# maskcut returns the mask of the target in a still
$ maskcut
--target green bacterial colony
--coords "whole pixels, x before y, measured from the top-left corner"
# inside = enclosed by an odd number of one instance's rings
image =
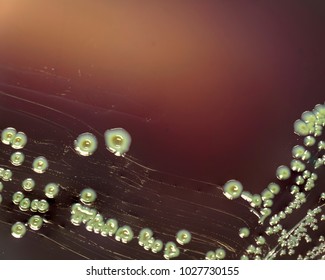
[[[307,201],[310,192],[314,191],[318,177],[316,171],[325,166],[325,141],[320,139],[325,125],[325,105],[318,104],[312,111],[304,112],[299,120],[294,121],[294,133],[303,138],[302,144],[292,147],[292,159],[289,165],[280,165],[276,170],[275,175],[277,182],[272,182],[258,194],[253,194],[243,188],[242,183],[234,179],[227,181],[223,187],[223,195],[230,200],[241,199],[247,204],[251,212],[257,216],[257,224],[263,231],[254,238],[254,243],[248,245],[243,251],[240,259],[273,259],[279,256],[291,256],[296,254],[296,250],[301,242],[308,243],[315,240],[310,232],[318,233],[319,223],[324,221],[325,192],[322,192],[319,198],[319,206],[307,210],[300,221],[288,229],[283,222],[291,215],[295,215]],[[175,235],[175,240],[171,240],[164,243],[161,239],[154,237],[154,233],[151,229],[146,227],[141,229],[136,237],[130,225],[122,225],[113,217],[105,219],[95,207],[97,195],[95,190],[87,187],[80,192],[79,197],[80,203],[74,203],[70,209],[70,221],[72,225],[77,226],[83,225],[87,231],[106,237],[112,237],[116,240],[126,244],[136,239],[138,244],[145,250],[155,253],[161,253],[165,259],[171,259],[179,257],[181,253],[180,246],[185,246],[191,242],[192,234],[186,229],[179,230]],[[64,189],[58,183],[50,182],[43,187],[44,198],[31,199],[30,194],[38,186],[33,178],[26,178],[21,183],[21,190],[15,192],[12,196],[12,202],[19,210],[27,213],[33,212],[26,222],[16,221],[11,228],[11,235],[16,238],[22,238],[27,232],[28,228],[33,231],[38,231],[49,222],[43,217],[50,209],[50,200],[54,200]],[[106,147],[114,156],[122,157],[128,152],[131,144],[131,136],[127,131],[121,128],[105,130],[104,137]],[[79,135],[73,143],[75,152],[79,155],[85,157],[91,156],[96,152],[98,145],[97,138],[91,133],[87,132]],[[27,135],[22,132],[17,132],[15,128],[9,127],[1,132],[1,142],[17,150],[23,149],[27,143]],[[318,258],[325,259],[325,243],[323,235],[318,235],[316,245],[304,254],[298,254],[298,259],[313,259]],[[31,168],[35,173],[42,174],[46,172],[49,167],[49,161],[43,156],[39,156],[33,159]],[[290,193],[291,201],[286,205],[282,206],[283,209],[276,212],[272,210],[276,196],[286,192]],[[0,168],[0,198],[0,205],[3,200],[2,192],[6,181],[11,181],[14,173],[9,169]],[[208,251],[205,255],[206,260],[221,260],[226,258],[226,248],[220,247]],[[25,156],[22,151],[14,151],[10,157],[10,163],[16,167],[24,164]],[[238,228],[238,236],[244,239],[250,237],[252,231],[247,227]],[[267,243],[268,238],[277,239],[277,243],[272,249]]]

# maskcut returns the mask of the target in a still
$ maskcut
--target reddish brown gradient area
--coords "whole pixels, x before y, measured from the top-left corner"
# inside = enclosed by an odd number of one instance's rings
[[[109,109],[113,107],[117,110],[152,120],[153,125],[144,143],[133,142],[132,153],[143,163],[154,168],[180,175],[210,181],[220,184],[231,178],[238,178],[246,185],[263,185],[273,179],[276,166],[289,162],[290,150],[296,139],[292,131],[292,123],[302,112],[313,108],[315,104],[324,101],[324,71],[325,27],[324,7],[316,1],[287,1],[265,4],[254,1],[40,1],[17,1],[2,1],[0,5],[0,64],[17,70],[16,75],[8,75],[2,69],[1,82],[37,90]],[[44,76],[39,75],[27,78],[24,71],[34,71]],[[122,97],[124,101],[117,104],[111,95]]]

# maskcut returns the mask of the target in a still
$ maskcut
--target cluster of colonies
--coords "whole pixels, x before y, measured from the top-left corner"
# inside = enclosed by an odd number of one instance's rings
[[[36,184],[33,178],[28,178],[22,181],[22,191],[16,191],[12,197],[12,203],[18,206],[21,211],[25,211],[38,212],[43,214],[49,211],[49,202],[45,199],[31,198],[26,194],[34,190]],[[131,142],[131,138],[126,130],[119,128],[108,130],[105,133],[105,141],[108,150],[118,156],[123,156],[129,149]],[[27,142],[27,135],[23,132],[18,132],[14,127],[9,127],[2,130],[1,137],[1,142],[6,145],[10,145],[13,149],[20,150],[26,146]],[[97,148],[97,139],[90,133],[83,133],[74,142],[76,152],[83,156],[88,156],[94,153]],[[32,215],[26,223],[20,222],[13,224],[11,229],[12,235],[17,238],[21,238],[25,235],[27,230],[26,227],[29,226],[33,230],[38,230],[42,227],[44,219],[38,215]],[[32,163],[32,170],[37,173],[42,174],[48,169],[49,165],[47,159],[43,156],[39,156],[34,159]],[[53,199],[58,195],[60,188],[59,184],[54,183],[50,183],[45,186],[44,191],[45,196],[49,199]],[[21,151],[16,151],[11,154],[10,159],[11,164],[15,166],[20,166],[24,163],[25,157],[24,153]],[[4,181],[12,181],[13,172],[9,169],[0,168],[0,178]],[[0,181],[0,203],[2,203],[3,198],[1,193],[5,185]]]
[[[43,214],[49,211],[49,202],[45,199],[41,198],[39,199],[33,199],[28,195],[35,189],[36,184],[33,178],[27,178],[22,181],[21,186],[22,190],[16,191],[12,196],[12,203],[18,207],[20,211],[27,212],[27,211],[36,212]],[[21,238],[26,234],[28,226],[32,230],[39,230],[42,226],[44,221],[47,221],[41,216],[36,214],[29,217],[29,218],[25,223],[18,221],[11,226],[11,235],[17,238]],[[9,127],[2,131],[1,136],[1,142],[6,145],[10,145],[14,149],[23,149],[27,143],[27,135],[23,132],[18,132],[15,128]],[[48,167],[48,162],[46,158],[42,156],[33,159],[31,169],[37,173],[44,173]],[[55,183],[49,183],[44,188],[44,193],[46,198],[53,199],[59,194],[59,185]],[[11,154],[10,159],[10,163],[15,166],[19,166],[23,164],[25,159],[25,154],[21,151],[16,151]],[[11,181],[13,176],[12,170],[8,169],[0,168],[0,178],[4,181]],[[0,192],[4,188],[4,184],[0,181]],[[2,196],[0,193],[0,204],[2,201]]]
[[[325,122],[325,105],[318,104],[312,111],[307,111],[302,114],[300,119],[295,121],[294,126],[294,133],[304,138],[302,145],[297,145],[292,148],[292,159],[289,166],[283,165],[279,166],[276,171],[276,178],[284,183],[285,189],[281,190],[280,185],[276,183],[272,182],[259,194],[253,194],[243,190],[243,186],[238,180],[231,180],[226,183],[223,188],[225,196],[231,200],[241,198],[245,200],[252,208],[252,212],[258,216],[258,222],[261,226],[267,221],[269,225],[265,227],[264,235],[255,237],[255,244],[250,244],[241,258],[244,259],[262,259],[260,258],[272,259],[279,255],[282,256],[287,255],[291,256],[296,253],[296,249],[303,240],[307,243],[312,242],[310,231],[316,232],[319,228],[318,223],[325,220],[325,216],[322,212],[325,205],[325,192],[321,193],[319,200],[322,204],[312,209],[308,209],[303,218],[292,229],[286,229],[281,222],[297,211],[307,200],[309,194],[315,187],[318,175],[314,172],[325,165],[325,141],[321,139]],[[325,249],[324,236],[320,235],[317,241],[312,240],[318,244],[304,254],[306,255],[299,254],[297,259],[309,259],[320,258],[325,259]],[[292,199],[282,210],[276,213],[272,213],[272,206],[276,195],[281,191],[290,191]],[[266,236],[277,235],[277,246],[270,250],[265,246],[266,242]],[[248,237],[250,234],[249,228],[241,228],[238,235],[242,238]]]
[[[131,143],[131,136],[127,131],[122,128],[116,128],[110,129],[105,131],[104,135],[106,147],[112,153],[117,156],[124,156],[129,150]],[[82,156],[90,156],[96,151],[98,146],[98,142],[96,138],[92,133],[86,132],[87,133],[80,134],[74,142],[75,151]]]
[[[80,194],[80,203],[75,203],[71,208],[71,224],[78,226],[84,223],[87,230],[100,234],[105,237],[110,236],[114,236],[116,240],[124,243],[128,243],[134,239],[134,233],[130,226],[127,225],[119,226],[117,220],[112,218],[105,221],[102,215],[95,209],[89,206],[95,202],[97,196],[95,191],[90,188],[86,188]],[[21,238],[26,234],[28,226],[31,230],[40,230],[43,225],[47,220],[41,215],[49,211],[50,205],[46,199],[40,198],[32,198],[28,195],[35,189],[36,183],[33,178],[27,178],[22,181],[21,185],[22,189],[15,192],[12,196],[12,203],[18,207],[20,211],[29,211],[38,213],[29,218],[27,222],[22,222],[18,221],[12,225],[11,232],[13,237],[17,238]],[[152,230],[148,228],[143,228],[138,235],[138,244],[146,250],[151,250],[154,254],[163,251],[163,255],[165,259],[170,259],[178,257],[180,253],[178,246],[174,241],[169,241],[164,244],[162,240],[154,238]],[[124,156],[130,147],[131,141],[131,137],[127,131],[121,128],[115,128],[105,131],[104,135],[105,139],[106,148],[116,156]],[[96,138],[92,133],[87,132],[79,135],[74,142],[75,151],[82,156],[90,156],[95,152],[98,146],[98,142]],[[3,144],[10,145],[15,149],[23,149],[27,142],[27,136],[22,132],[18,132],[13,128],[7,128],[2,131],[1,139]],[[45,172],[49,166],[47,159],[42,156],[34,158],[31,169],[35,172],[41,174]],[[53,199],[58,196],[60,189],[59,183],[48,183],[44,188],[44,193],[47,199]],[[186,230],[180,230],[176,235],[176,242],[180,245],[187,245],[191,240],[191,233]],[[26,156],[20,151],[15,151],[10,157],[10,162],[15,166],[19,166],[23,164]],[[8,181],[12,180],[12,170],[0,168],[0,175],[3,181]],[[0,188],[0,192],[4,189],[1,181]],[[3,199],[0,193],[0,204]]]
[[[127,225],[119,226],[118,222],[115,218],[104,219],[103,215],[101,214],[92,206],[98,196],[92,188],[86,188],[80,192],[80,203],[73,204],[71,208],[71,223],[76,226],[85,225],[86,230],[99,234],[104,237],[110,236],[110,237],[114,236],[115,240],[125,243],[131,242],[134,238],[134,233],[130,226]],[[163,254],[164,258],[169,259],[175,258],[179,256],[180,250],[174,241],[170,241],[165,244],[159,239],[155,239],[153,236],[153,231],[149,228],[143,228],[138,235],[138,244],[146,250],[150,250],[154,253],[158,253],[164,249]],[[190,242],[191,238],[191,234],[186,230],[180,230],[176,235],[176,240],[180,245],[184,245]]]
[[[88,207],[96,200],[96,192],[89,188],[82,190],[80,196],[80,200],[84,205],[77,203],[71,206],[71,223],[77,226],[85,224],[87,230],[105,236],[114,236],[116,240],[124,243],[128,243],[134,239],[134,233],[130,226],[126,225],[119,227],[116,219],[111,218],[105,221],[102,215],[98,213],[96,209]],[[152,230],[148,228],[143,228],[138,235],[138,243],[146,250],[150,250],[154,253],[158,253],[164,249],[163,253],[164,259],[170,259],[178,257],[180,253],[180,250],[175,242],[169,240],[165,245],[162,240],[154,238]],[[106,148],[116,156],[124,156],[129,149],[131,144],[131,136],[127,131],[121,128],[113,128],[105,131],[104,135]],[[96,151],[98,144],[96,137],[87,131],[86,133],[80,134],[74,142],[75,150],[80,156],[90,156]],[[176,235],[176,240],[180,245],[184,245],[190,242],[191,238],[191,234],[186,230],[180,230]]]
[[[302,206],[307,200],[308,194],[315,186],[318,175],[313,171],[325,165],[325,142],[319,139],[322,135],[322,131],[325,124],[325,105],[316,105],[313,111],[304,112],[299,120],[294,123],[294,130],[296,134],[303,137],[303,144],[294,146],[292,150],[293,158],[289,166],[281,165],[276,169],[276,178],[280,181],[286,182],[293,177],[295,183],[290,186],[286,185],[292,196],[291,202],[280,211],[272,214],[272,208],[275,196],[282,191],[279,184],[272,182],[259,194],[253,194],[243,189],[243,185],[238,180],[230,180],[223,186],[224,194],[230,200],[241,198],[249,204],[252,212],[257,215],[259,225],[269,224],[265,229],[264,234],[255,237],[255,242],[247,247],[240,259],[259,259],[264,258],[269,259],[274,258],[278,255],[293,255],[303,238],[307,243],[312,240],[307,230],[317,231],[319,221],[325,220],[325,216],[322,212],[325,203],[313,209],[309,209],[303,219],[291,229],[285,229],[281,222]],[[129,243],[135,238],[133,230],[127,225],[119,226],[117,219],[111,218],[106,220],[92,205],[95,201],[97,196],[95,190],[86,187],[80,194],[80,203],[73,204],[71,208],[71,223],[76,226],[84,224],[87,230],[101,235],[105,237],[112,236],[118,241]],[[191,233],[185,229],[178,231],[175,237],[176,241],[169,241],[164,244],[162,240],[155,238],[153,231],[149,228],[143,228],[137,236],[138,244],[146,250],[156,253],[163,251],[163,255],[166,260],[178,257],[180,253],[180,249],[176,243],[183,246],[191,242]],[[12,197],[12,201],[22,211],[29,211],[44,214],[49,210],[49,202],[45,199],[31,199],[26,194],[33,191],[36,184],[32,178],[28,178],[22,181],[22,191],[15,192]],[[105,131],[104,135],[106,148],[116,156],[124,156],[131,146],[131,136],[127,131],[121,128],[115,128]],[[78,136],[74,143],[75,152],[82,156],[90,156],[95,152],[98,146],[98,141],[93,134],[86,132]],[[22,132],[18,132],[13,128],[9,127],[2,131],[1,140],[3,144],[10,145],[14,149],[21,149],[27,144],[27,136]],[[12,235],[19,239],[26,234],[27,226],[33,230],[39,230],[46,220],[37,214],[30,217],[26,223],[16,222],[12,227]],[[324,236],[320,235],[317,244],[303,256],[299,254],[297,259],[310,259],[320,257],[325,258],[325,249]],[[41,156],[34,159],[32,165],[32,170],[40,174],[45,172],[49,165],[45,157]],[[49,183],[44,188],[44,193],[47,199],[53,199],[59,194],[60,186],[55,183]],[[222,247],[207,252],[205,258],[211,260],[222,259],[226,258],[226,251]],[[10,157],[10,161],[15,167],[23,164],[25,156],[21,151],[15,151]],[[0,178],[4,181],[11,181],[13,173],[8,169],[0,168]],[[278,242],[276,247],[270,250],[265,239],[272,235],[276,235]],[[239,236],[244,239],[251,234],[248,227],[239,228]],[[312,158],[312,153],[309,149],[317,146],[316,158]],[[4,186],[0,181],[0,204],[2,200],[1,192]],[[325,198],[325,193],[321,193],[320,201],[324,202]]]
[[[27,178],[22,181],[22,190],[16,191],[12,197],[12,203],[18,206],[21,211],[25,211],[38,212],[43,214],[49,211],[49,204],[46,199],[38,198],[31,199],[27,194],[34,190],[36,184],[33,178]],[[105,131],[105,142],[108,150],[118,156],[123,156],[129,149],[131,142],[131,138],[128,132],[121,128],[116,128]],[[23,149],[27,143],[27,135],[23,132],[18,132],[15,128],[9,127],[2,131],[1,136],[1,142],[6,145],[10,145],[14,149]],[[88,156],[93,154],[97,148],[98,143],[96,137],[90,133],[82,133],[74,142],[75,149],[78,154],[84,156]],[[20,222],[13,224],[11,229],[12,235],[17,238],[23,237],[26,233],[28,225],[33,230],[38,230],[42,227],[44,220],[40,215],[32,215],[26,223]],[[128,242],[128,238],[133,237],[132,230],[126,226],[118,228],[116,232],[114,230],[115,221],[112,219],[108,225],[112,225],[112,229],[108,229],[107,234],[110,235],[112,230],[116,234],[116,238],[124,242]],[[32,170],[37,173],[42,174],[48,169],[49,165],[47,159],[43,156],[39,156],[32,161]],[[53,183],[49,183],[44,188],[44,194],[49,199],[55,198],[59,193],[60,188],[59,184]],[[10,159],[11,164],[15,166],[20,166],[24,163],[25,157],[23,151],[16,151],[11,154]],[[4,181],[12,181],[13,172],[9,169],[0,168],[0,178]],[[92,197],[87,197],[92,194],[91,190],[83,190],[81,198],[81,202],[91,202]],[[1,193],[4,187],[3,183],[0,181],[0,204],[3,198]],[[98,214],[93,222],[100,221],[100,215]]]
[[[1,134],[1,142],[6,145],[10,145],[13,149],[23,149],[27,142],[27,138],[24,132],[17,132],[15,128],[9,127],[5,129],[4,129]],[[25,157],[23,153],[18,151],[16,151],[11,155],[10,160],[13,165],[17,166],[21,165],[24,161]],[[3,181],[11,181],[13,175],[11,170],[0,167],[0,179]],[[2,203],[3,197],[1,193],[4,187],[4,183],[0,182],[0,204]]]

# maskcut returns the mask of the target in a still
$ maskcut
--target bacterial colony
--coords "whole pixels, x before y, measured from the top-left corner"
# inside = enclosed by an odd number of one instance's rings
[[[325,259],[325,241],[324,232],[318,229],[325,223],[325,191],[324,182],[317,183],[319,176],[324,173],[325,157],[325,143],[323,135],[323,130],[325,123],[325,105],[317,104],[313,110],[304,112],[294,124],[294,133],[298,135],[302,141],[301,145],[292,146],[292,158],[289,165],[281,165],[276,169],[274,181],[269,183],[261,193],[251,193],[238,180],[232,179],[225,183],[222,188],[223,196],[232,201],[243,201],[256,217],[255,224],[264,230],[253,236],[250,227],[238,227],[238,237],[243,240],[249,238],[254,241],[244,247],[238,258],[243,259],[276,259],[280,257],[303,259]],[[175,233],[174,239],[164,240],[148,226],[137,230],[113,217],[108,217],[102,214],[96,207],[96,201],[100,196],[96,190],[96,186],[88,186],[76,195],[80,201],[72,203],[68,208],[69,214],[69,223],[76,227],[82,227],[86,230],[101,238],[111,238],[123,243],[137,242],[143,249],[159,255],[165,259],[182,258],[182,253],[191,242],[193,237],[191,232],[185,228],[180,228]],[[39,155],[34,158],[30,167],[30,175],[21,181],[14,191],[4,192],[7,183],[15,177],[15,173],[9,168],[0,168],[0,205],[6,200],[12,207],[29,215],[25,220],[18,220],[11,224],[11,232],[12,238],[26,238],[30,230],[40,232],[52,221],[46,218],[46,214],[66,190],[60,182],[50,182],[39,187],[32,174],[46,174],[50,164],[45,155]],[[1,144],[11,148],[12,152],[8,158],[2,160],[8,162],[15,167],[19,167],[25,164],[25,149],[28,145],[27,133],[18,131],[13,127],[2,128],[1,135]],[[124,128],[110,128],[105,131],[103,138],[106,148],[113,156],[123,159],[135,143],[131,140],[131,136]],[[91,158],[97,151],[99,139],[92,133],[83,130],[70,145],[75,153],[87,163],[87,159]],[[203,259],[212,260],[227,259],[230,248],[219,243],[202,253]],[[317,203],[311,203],[312,207],[305,207],[304,213],[298,222],[289,225],[286,221],[308,204],[309,198],[311,193],[317,193]],[[286,195],[288,202],[279,209],[272,209],[279,195]],[[36,198],[31,196],[36,188],[42,188],[43,196]],[[306,251],[299,250],[302,244],[312,244]]]

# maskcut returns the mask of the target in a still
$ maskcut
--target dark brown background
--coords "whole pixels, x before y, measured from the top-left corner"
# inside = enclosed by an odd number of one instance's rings
[[[20,96],[19,88],[34,90],[40,95],[30,93],[36,102],[61,106],[65,100],[75,101],[93,106],[81,109],[68,104],[62,110],[89,124],[100,133],[110,126],[123,126],[131,132],[133,139],[130,155],[143,165],[159,171],[220,185],[233,178],[240,180],[247,190],[259,193],[270,181],[275,180],[275,170],[278,165],[290,163],[291,147],[300,141],[293,133],[293,122],[306,110],[311,110],[315,104],[324,102],[325,75],[325,10],[323,1],[85,1],[35,1],[0,1],[0,91]],[[34,132],[28,131],[28,124],[18,120],[12,101],[2,98],[1,127],[15,124],[31,136]],[[71,139],[83,131],[77,126],[68,127],[64,119],[56,121],[72,131]],[[47,133],[35,130],[35,138],[47,139]],[[88,109],[99,114],[80,114]],[[59,101],[53,101],[49,96],[57,96]],[[227,202],[217,207],[228,207]],[[200,204],[206,203],[203,197]]]

